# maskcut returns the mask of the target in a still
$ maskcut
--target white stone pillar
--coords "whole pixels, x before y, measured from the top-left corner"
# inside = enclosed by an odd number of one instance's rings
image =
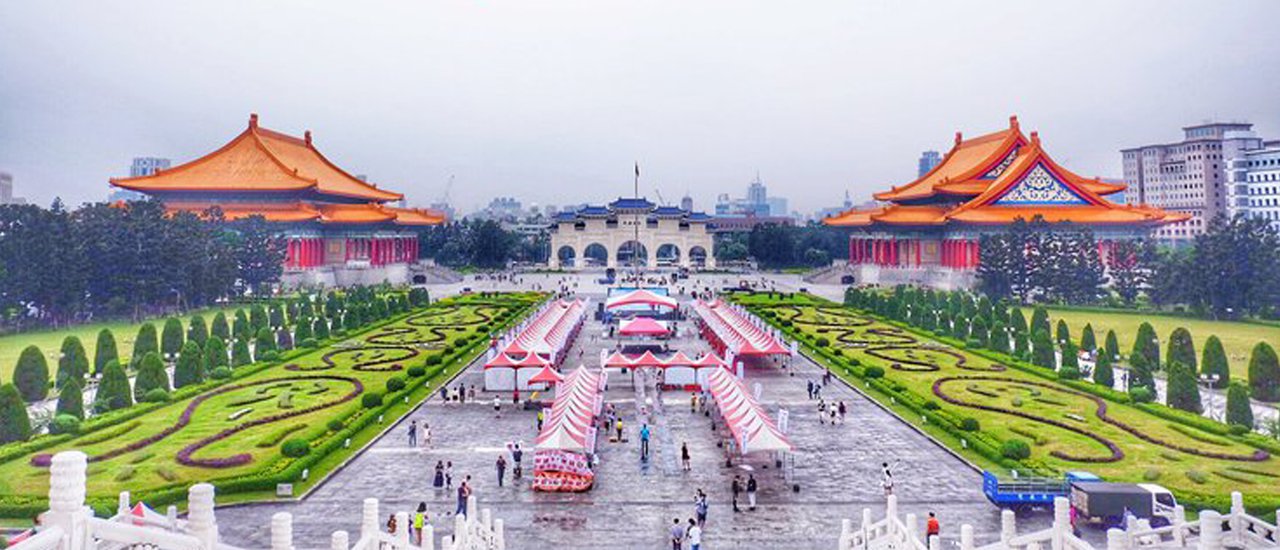
[[[410,531],[412,527],[409,522],[408,513],[403,512],[396,512],[394,516],[396,521],[397,529],[394,537],[401,548],[408,548],[410,545]]]
[[[363,502],[362,512],[361,533],[361,538],[368,538],[379,532],[379,507],[378,500],[374,498],[366,498]]]
[[[841,523],[841,533],[838,540],[838,550],[845,550],[851,545],[852,529],[852,519],[844,518]]]
[[[928,536],[927,542],[927,546],[929,550],[941,550],[941,546],[940,537],[937,535]]]
[[[870,535],[870,527],[872,523],[872,516],[870,508],[863,508],[862,521],[860,528],[862,540],[864,545],[868,543],[868,539]]]
[[[494,547],[497,550],[505,550],[505,523],[503,519],[499,518],[495,518],[493,521]]]
[[[919,540],[919,537],[916,537],[918,524],[916,514],[912,513],[908,513],[904,522],[905,530],[905,538],[912,541]]]
[[[485,508],[481,510],[480,517],[480,524],[487,529],[492,529],[492,516],[490,508]]]
[[[1185,545],[1185,535],[1184,526],[1186,523],[1186,515],[1184,506],[1178,504],[1174,509],[1174,517],[1172,522],[1176,527],[1173,533],[1174,542],[1179,546]]]
[[[66,535],[63,546],[58,550],[81,550],[88,547],[88,526],[89,510],[85,507],[87,455],[79,451],[65,451],[55,454],[52,460],[50,470],[49,511],[45,514],[43,523],[46,527],[59,526]]]
[[[897,509],[897,495],[890,494],[887,498],[886,513],[886,517],[891,518],[896,518],[898,510]]]
[[[1201,512],[1200,517],[1200,548],[1203,550],[1221,550],[1223,547],[1222,534],[1222,518],[1219,512],[1212,510],[1206,510]]]
[[[968,524],[962,524],[960,532],[960,544],[961,550],[974,550],[975,547],[973,527]]]
[[[273,515],[271,521],[271,550],[292,550],[292,515],[287,512],[278,512]]]
[[[464,514],[459,514],[455,516],[455,522],[453,538],[453,547],[458,548],[464,548],[464,546],[468,537],[467,523],[468,519]]]
[[[1051,547],[1055,550],[1063,550],[1066,535],[1072,532],[1070,521],[1070,505],[1068,499],[1062,496],[1054,497],[1054,509],[1053,532],[1051,540]]]
[[[122,515],[128,514],[131,509],[131,494],[127,491],[120,491],[118,498],[117,514]]]
[[[190,487],[188,491],[188,529],[192,535],[198,538],[205,550],[213,550],[217,545],[219,537],[215,514],[215,487],[208,483],[199,483]]]
[[[349,535],[347,531],[343,530],[332,532],[331,539],[331,550],[349,550]]]
[[[1229,526],[1232,535],[1236,536],[1243,532],[1243,516],[1247,513],[1244,506],[1242,493],[1234,490],[1231,494],[1231,500],[1230,517],[1228,518]]]
[[[434,527],[428,524],[429,525],[424,525],[422,536],[422,540],[420,542],[420,546],[425,550],[434,550],[435,544],[435,540]]]
[[[1001,514],[1001,534],[1000,539],[1003,544],[1009,545],[1011,541],[1016,535],[1016,516],[1013,510],[1004,509]]]
[[[1129,541],[1127,533],[1117,528],[1112,528],[1107,530],[1106,547],[1107,550],[1127,550],[1129,546]]]

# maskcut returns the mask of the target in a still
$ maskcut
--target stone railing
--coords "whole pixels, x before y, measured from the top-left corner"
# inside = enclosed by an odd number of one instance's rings
[[[1280,548],[1280,510],[1276,511],[1276,523],[1269,523],[1245,512],[1241,493],[1233,492],[1231,512],[1225,515],[1211,510],[1202,512],[1197,521],[1187,521],[1185,511],[1180,505],[1175,509],[1173,521],[1169,525],[1153,528],[1144,520],[1138,520],[1126,530],[1113,528],[1106,532],[1106,550],[1123,550],[1171,548],[1196,548],[1206,550],[1221,550],[1225,548]],[[872,550],[891,549],[914,550],[936,550],[944,547],[936,535],[927,541],[922,538],[924,530],[913,513],[899,518],[896,496],[889,496],[884,518],[873,522],[870,509],[864,509],[861,525],[855,528],[851,519],[844,519],[838,545],[839,550]],[[959,547],[963,550],[1098,550],[1094,546],[1074,535],[1070,520],[1070,506],[1067,498],[1059,497],[1054,500],[1054,524],[1047,529],[1020,535],[1016,533],[1016,518],[1013,511],[1003,510],[999,542],[976,547],[973,527],[961,525]]]
[[[205,482],[189,487],[187,518],[179,519],[176,507],[170,506],[166,516],[134,514],[128,491],[121,493],[117,513],[110,518],[96,518],[92,509],[85,505],[87,456],[78,450],[56,453],[51,462],[49,500],[49,510],[39,515],[39,524],[34,532],[9,546],[12,550],[115,550],[125,548],[144,548],[186,550],[241,550],[220,542],[215,514],[214,486]],[[393,535],[380,530],[378,500],[370,498],[363,502],[360,538],[351,546],[347,531],[333,532],[331,539],[331,550],[436,550],[434,528],[426,525],[418,544],[411,543],[409,515],[402,512],[395,515],[399,529]],[[489,508],[469,517],[462,514],[455,516],[454,533],[440,538],[441,550],[505,550],[503,520],[492,518]],[[272,516],[270,526],[271,550],[294,550],[292,514],[280,511]],[[469,500],[467,510],[478,510],[474,497]]]

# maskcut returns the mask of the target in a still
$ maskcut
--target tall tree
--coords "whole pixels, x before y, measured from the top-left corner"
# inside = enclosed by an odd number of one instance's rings
[[[265,292],[264,285],[278,281],[283,273],[283,263],[286,252],[284,242],[275,236],[275,231],[262,216],[255,215],[238,222],[233,240],[234,244],[236,262],[238,266],[239,278],[246,287],[257,292]]]
[[[1112,282],[1112,288],[1126,305],[1132,305],[1140,293],[1149,287],[1154,261],[1156,257],[1154,245],[1150,240],[1120,240],[1112,242],[1108,250],[1108,266]]]

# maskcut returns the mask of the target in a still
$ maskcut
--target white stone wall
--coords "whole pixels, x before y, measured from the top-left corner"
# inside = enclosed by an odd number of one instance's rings
[[[674,264],[681,267],[694,267],[690,260],[690,251],[695,247],[700,247],[705,253],[706,261],[703,267],[710,269],[716,267],[713,252],[713,238],[704,222],[691,222],[686,229],[681,229],[679,218],[659,219],[655,228],[646,224],[647,214],[618,214],[616,226],[610,227],[603,218],[587,218],[584,230],[576,229],[574,222],[561,222],[551,234],[550,267],[554,269],[580,269],[584,267],[584,260],[587,247],[596,244],[603,246],[608,253],[605,267],[619,267],[617,258],[619,249],[626,242],[637,239],[645,248],[648,267],[657,265],[657,254],[660,247],[669,244],[675,246],[679,252],[679,260]],[[560,250],[567,246],[573,250],[574,265],[562,265],[559,254]]]

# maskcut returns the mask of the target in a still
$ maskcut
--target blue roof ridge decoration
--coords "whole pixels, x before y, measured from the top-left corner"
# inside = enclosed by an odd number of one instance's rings
[[[607,205],[612,209],[653,209],[655,204],[643,197],[636,197],[628,198],[620,197]]]

